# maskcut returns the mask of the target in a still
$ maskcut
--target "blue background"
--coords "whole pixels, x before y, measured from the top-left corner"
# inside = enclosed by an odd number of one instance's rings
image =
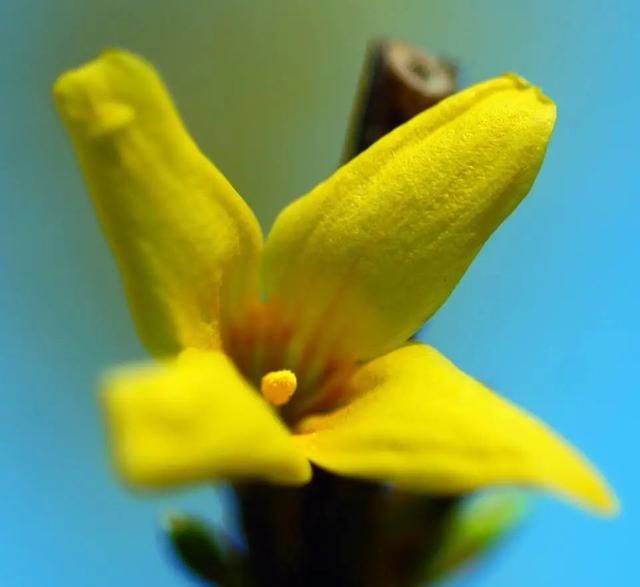
[[[638,297],[639,234],[637,180],[640,124],[637,105],[640,8],[635,1],[391,1],[375,0],[176,2],[105,0],[0,2],[0,308],[0,505],[0,586],[188,585],[188,581],[167,560],[158,529],[166,508],[203,512],[220,521],[225,515],[224,496],[206,489],[156,498],[134,497],[117,484],[105,459],[102,423],[93,392],[96,376],[108,366],[145,357],[133,331],[112,260],[98,230],[66,139],[51,106],[49,87],[59,72],[93,57],[103,46],[120,45],[143,53],[162,70],[188,124],[203,147],[269,225],[279,208],[331,172],[338,158],[366,40],[377,34],[399,37],[459,60],[467,83],[513,69],[541,85],[559,105],[559,121],[546,163],[531,196],[490,242],[425,335],[466,370],[539,415],[583,449],[605,473],[623,500],[623,516],[607,522],[548,498],[540,498],[535,513],[516,537],[471,579],[460,578],[453,584],[500,587],[544,585],[635,585],[640,474],[637,469],[639,318]]]

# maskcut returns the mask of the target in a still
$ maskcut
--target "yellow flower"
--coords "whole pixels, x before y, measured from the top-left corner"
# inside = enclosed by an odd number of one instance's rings
[[[552,490],[599,512],[613,512],[616,500],[599,475],[578,453],[537,420],[502,399],[457,368],[431,347],[406,341],[442,305],[488,237],[527,194],[541,165],[555,119],[555,104],[521,78],[508,74],[469,88],[396,129],[281,213],[264,244],[257,220],[244,201],[188,135],[161,80],[149,65],[127,52],[109,51],[93,62],[61,76],[54,88],[55,98],[72,140],[102,225],[118,263],[139,335],[159,361],[155,364],[116,371],[105,379],[103,397],[117,467],[128,483],[146,488],[223,479],[261,479],[292,486],[309,482],[313,464],[341,475],[388,482],[407,490],[431,494],[463,492],[494,485],[514,484]]]

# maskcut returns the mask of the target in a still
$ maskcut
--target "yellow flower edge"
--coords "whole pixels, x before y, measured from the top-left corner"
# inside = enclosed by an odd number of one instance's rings
[[[108,50],[94,62],[63,74],[54,85],[54,100],[72,140],[98,216],[119,267],[136,326],[143,341],[155,356],[172,355],[187,347],[219,349],[220,307],[225,297],[249,295],[255,287],[256,269],[262,246],[261,230],[251,210],[219,171],[201,152],[184,127],[160,78],[148,64],[127,52]]]
[[[372,361],[355,374],[352,383],[358,395],[350,404],[327,415],[313,416],[299,424],[297,442],[313,462],[338,474],[387,481],[407,490],[437,494],[466,492],[485,487],[515,484],[552,490],[604,514],[614,514],[618,508],[616,500],[606,483],[585,459],[541,422],[511,404],[457,368],[433,348],[420,344],[410,344]]]
[[[554,103],[523,79],[510,73],[471,87],[399,127],[280,214],[263,248],[261,232],[253,213],[217,168],[203,155],[185,129],[162,81],[151,66],[133,54],[113,49],[87,65],[62,75],[54,87],[55,101],[71,137],[95,207],[117,261],[140,337],[160,363],[115,371],[104,379],[102,395],[116,466],[126,481],[137,488],[160,488],[225,479],[260,479],[279,484],[300,485],[311,480],[311,463],[342,475],[392,483],[406,490],[424,493],[460,493],[497,485],[517,485],[553,491],[599,513],[616,512],[616,498],[596,470],[560,437],[462,372],[429,346],[403,343],[444,302],[486,240],[529,191],[543,160],[556,115]],[[289,407],[313,405],[326,383],[319,374],[346,363],[338,388],[343,401],[290,422]],[[266,356],[285,357],[255,378],[249,366],[259,368]]]

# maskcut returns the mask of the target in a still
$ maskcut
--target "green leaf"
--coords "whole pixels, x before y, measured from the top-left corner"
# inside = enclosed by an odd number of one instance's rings
[[[173,550],[180,562],[199,578],[209,584],[217,585],[221,587],[232,587],[238,584],[233,571],[236,565],[231,562],[227,549],[223,549],[212,528],[207,524],[192,516],[172,513],[168,515],[165,521],[165,530]]]
[[[527,500],[523,495],[514,492],[489,495],[473,501],[470,505],[461,507],[456,514],[444,536],[441,544],[422,575],[421,582],[431,583],[439,580],[488,552],[524,519],[528,511]]]

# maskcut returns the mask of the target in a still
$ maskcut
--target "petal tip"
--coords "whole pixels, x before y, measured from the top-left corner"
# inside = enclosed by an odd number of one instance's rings
[[[544,93],[542,89],[528,81],[527,79],[514,72],[505,72],[503,77],[511,81],[515,88],[526,90],[531,90],[542,103],[555,106],[554,101]]]
[[[110,49],[105,51],[96,59],[60,75],[54,83],[52,90],[54,100],[60,113],[66,122],[81,130],[89,136],[101,136],[118,130],[128,125],[135,117],[135,101],[144,95],[144,88],[149,86],[149,72],[153,71],[145,62],[133,54],[119,49]]]
[[[601,474],[591,465],[587,462],[583,461],[565,481],[564,494],[593,513],[605,517],[613,518],[620,513],[620,503],[615,493]],[[567,471],[572,470],[567,463]]]
[[[604,517],[611,518],[617,517],[621,512],[621,505],[619,499],[610,487],[602,480],[598,480],[598,484],[594,486],[586,497],[587,501],[585,502],[593,512]]]

